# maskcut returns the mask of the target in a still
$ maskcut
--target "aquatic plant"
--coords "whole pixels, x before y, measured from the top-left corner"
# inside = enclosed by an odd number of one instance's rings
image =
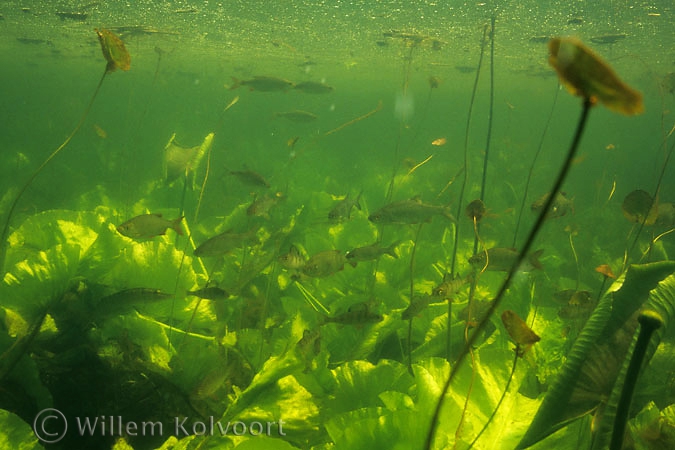
[[[7,214],[0,237],[0,273],[4,273],[7,245],[6,241],[12,216],[17,205],[22,196],[35,179],[47,165],[52,160],[65,148],[79,130],[85,121],[107,74],[113,72],[118,69],[125,71],[130,70],[130,56],[123,43],[115,34],[108,30],[104,29],[96,30],[103,55],[107,62],[106,67],[83,114],[73,130],[67,137],[62,144],[53,151],[38,167],[19,190],[9,208]]]
[[[582,110],[572,142],[548,197],[506,277],[494,298],[486,314],[486,318],[480,323],[466,343],[456,362],[444,386],[432,419],[424,448],[431,448],[441,408],[447,391],[453,379],[480,333],[486,325],[487,319],[495,312],[519,267],[525,259],[552,205],[560,190],[570,168],[582,137],[591,107],[599,101],[613,110],[628,114],[635,114],[643,112],[642,98],[640,94],[625,85],[616,77],[611,69],[581,43],[574,39],[564,39],[554,38],[549,43],[549,62],[558,73],[562,81],[573,94],[582,97]]]

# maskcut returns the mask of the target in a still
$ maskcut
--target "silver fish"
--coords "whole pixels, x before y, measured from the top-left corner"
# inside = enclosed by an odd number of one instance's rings
[[[397,258],[399,258],[395,251],[396,247],[400,244],[400,240],[387,247],[382,247],[377,243],[367,246],[356,248],[346,253],[346,257],[349,261],[356,262],[361,262],[374,260],[385,254]]]
[[[319,278],[328,276],[343,270],[345,263],[349,262],[354,267],[357,263],[348,261],[345,255],[340,250],[330,250],[320,252],[310,257],[310,258],[302,268],[302,271],[306,276]]]
[[[487,259],[488,265],[486,270],[491,271],[509,271],[511,267],[515,262],[519,252],[514,248],[492,248],[487,250]],[[543,252],[543,249],[531,253],[527,256],[518,270],[524,272],[528,272],[536,269],[540,270],[543,268],[539,258]],[[486,265],[486,255],[483,250],[469,258],[469,263],[479,270]]]
[[[386,205],[373,213],[369,217],[370,221],[376,223],[405,224],[416,224],[430,221],[433,216],[438,215],[444,216],[454,222],[455,218],[451,213],[448,206],[438,206],[423,203],[418,197],[411,199],[393,202]]]
[[[181,223],[183,216],[177,218],[173,220],[164,219],[161,214],[144,214],[135,217],[123,223],[117,227],[117,231],[124,236],[134,239],[148,239],[160,235],[164,235],[167,228],[171,228],[180,235],[182,235]]]
[[[279,256],[278,260],[282,266],[288,270],[296,270],[300,269],[305,265],[306,261],[303,255],[295,245],[291,245],[288,253]]]
[[[232,76],[233,84],[230,88],[230,90],[236,89],[241,86],[247,86],[252,91],[270,92],[275,91],[284,91],[296,85],[291,81],[275,77],[265,76],[255,76],[249,80],[240,80]]]
[[[331,210],[328,214],[328,219],[335,222],[339,222],[345,220],[349,220],[351,216],[351,211],[355,206],[358,210],[362,209],[359,201],[361,197],[362,192],[361,190],[355,199],[351,198],[349,194],[335,206]]]
[[[237,248],[240,248],[249,243],[257,243],[256,229],[253,229],[243,233],[235,233],[230,230],[226,231],[207,240],[197,247],[193,252],[194,256],[203,257],[215,257],[222,256]]]

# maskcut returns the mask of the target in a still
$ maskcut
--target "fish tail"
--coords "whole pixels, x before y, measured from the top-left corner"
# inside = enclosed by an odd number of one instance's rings
[[[400,244],[400,241],[397,241],[393,243],[386,249],[385,253],[395,258],[398,258],[398,256],[396,252],[395,251],[396,247]]]
[[[171,222],[171,228],[179,235],[183,235],[183,231],[181,225],[182,219],[183,221],[184,216],[180,216]]]
[[[354,269],[357,265],[357,261],[348,261],[348,264],[352,266]]]
[[[241,85],[241,80],[238,79],[232,76],[231,75],[232,82],[233,80],[233,84],[229,89],[229,90],[233,90],[239,88]]]
[[[451,212],[451,209],[449,205],[445,207],[444,206],[443,210],[442,215],[450,220],[451,222],[456,223],[456,220],[454,216]]]
[[[357,196],[354,204],[359,211],[363,210],[362,209],[362,207],[360,203],[360,199],[362,195],[363,191],[363,189],[362,189]]]
[[[540,249],[536,251],[532,253],[531,253],[528,259],[533,268],[539,270],[543,270],[543,266],[539,260],[539,258],[542,254],[544,250]]]

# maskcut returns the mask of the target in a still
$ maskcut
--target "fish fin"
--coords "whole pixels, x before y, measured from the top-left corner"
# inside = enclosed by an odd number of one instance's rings
[[[180,216],[171,222],[171,228],[179,235],[183,235],[183,233],[181,225],[182,219],[183,221],[184,216]],[[164,231],[163,233],[160,234],[164,234]]]
[[[540,249],[536,251],[532,253],[531,253],[528,259],[533,268],[539,270],[543,270],[543,266],[539,260],[539,258],[542,254],[544,250],[545,249]]]
[[[232,76],[231,75],[232,82],[233,80],[233,84],[229,89],[229,90],[233,90],[239,88],[241,85],[241,80],[238,79]]]
[[[357,265],[357,262],[355,261],[348,261],[348,265],[349,263],[354,269]]]
[[[395,250],[401,242],[400,240],[393,242],[386,250],[385,253],[395,258],[398,258],[398,255]]]
[[[360,199],[363,192],[363,190],[361,190],[357,196],[355,201],[354,205],[360,212],[362,209],[362,207],[360,203]]]
[[[448,209],[444,210],[443,216],[447,218],[452,222],[455,223],[456,221],[455,217],[454,216]]]

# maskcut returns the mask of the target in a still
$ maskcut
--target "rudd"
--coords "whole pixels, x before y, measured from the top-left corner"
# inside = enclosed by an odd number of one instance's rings
[[[448,206],[438,206],[423,203],[417,196],[416,198],[389,203],[373,213],[369,216],[369,220],[374,223],[393,224],[416,224],[424,222],[429,222],[433,216],[438,215],[444,216],[454,222],[455,218],[451,213]]]
[[[339,250],[326,250],[318,253],[312,256],[305,264],[302,268],[303,275],[319,278],[328,276],[343,270],[345,263],[349,262],[354,267],[356,266],[356,262],[348,261],[345,255]]]
[[[149,239],[156,236],[165,234],[167,228],[171,228],[180,235],[184,235],[180,226],[183,216],[177,218],[173,220],[164,219],[161,214],[143,214],[135,217],[125,222],[117,227],[117,231],[124,236],[134,239]]]
[[[487,250],[487,256],[485,251],[480,252],[469,258],[469,263],[475,268],[480,270],[487,265],[486,271],[509,271],[511,267],[515,262],[519,252],[514,248],[492,248]],[[536,269],[540,270],[543,268],[538,258],[542,255],[544,249],[541,249],[528,255],[518,269],[519,271],[528,272]]]

